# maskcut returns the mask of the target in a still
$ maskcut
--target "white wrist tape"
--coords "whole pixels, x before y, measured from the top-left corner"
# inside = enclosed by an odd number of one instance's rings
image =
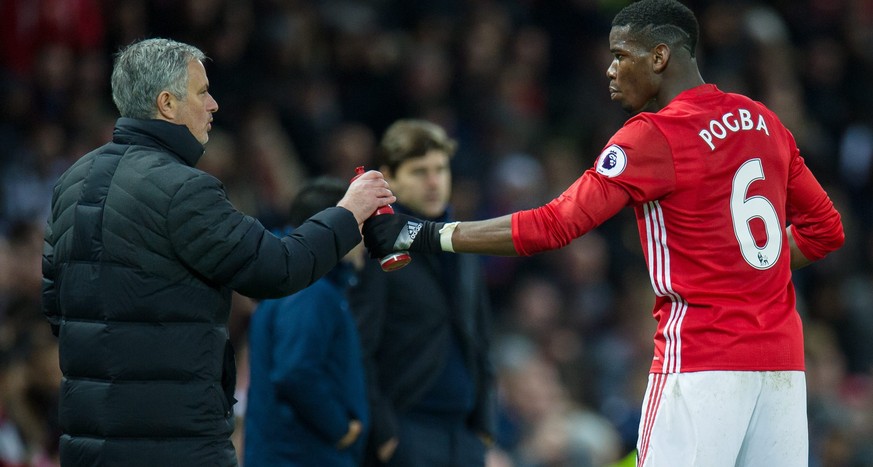
[[[454,252],[452,241],[452,235],[459,222],[450,222],[452,223],[447,223],[439,230],[440,238],[440,243],[442,251],[450,252]]]

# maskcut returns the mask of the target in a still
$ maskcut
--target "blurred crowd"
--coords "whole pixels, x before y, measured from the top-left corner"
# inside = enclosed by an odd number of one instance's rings
[[[109,78],[113,54],[122,46],[144,37],[168,37],[198,46],[208,55],[210,90],[220,106],[201,167],[224,181],[233,204],[271,228],[281,227],[290,201],[303,180],[326,174],[349,178],[358,164],[371,167],[376,138],[396,118],[425,118],[444,126],[460,145],[453,163],[455,217],[464,221],[542,205],[562,191],[594,162],[606,140],[628,118],[609,98],[605,73],[611,58],[606,41],[612,17],[628,0],[317,0],[0,0],[0,435],[0,466],[56,466],[58,365],[57,344],[40,312],[42,234],[54,181],[77,157],[109,140],[117,113],[110,99]],[[795,273],[799,309],[806,325],[811,467],[873,467],[873,197],[873,0],[696,0],[687,2],[701,21],[699,60],[704,79],[726,91],[742,92],[770,106],[794,134],[807,161],[840,210],[846,230],[846,246],[819,263]],[[639,410],[652,353],[652,293],[630,209],[563,249],[531,258],[484,258],[495,314],[501,417],[498,441],[488,460],[490,467],[605,466],[627,455],[636,443]],[[244,359],[246,321],[253,304],[239,296],[232,328]],[[244,417],[244,397],[236,410]]]

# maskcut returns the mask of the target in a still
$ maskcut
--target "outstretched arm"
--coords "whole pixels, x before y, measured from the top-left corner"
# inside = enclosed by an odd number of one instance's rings
[[[593,171],[589,170],[561,195],[544,206],[490,219],[446,224],[426,221],[400,214],[373,217],[366,221],[363,228],[364,240],[371,257],[377,258],[396,251],[418,251],[437,253],[442,251],[505,256],[525,256],[562,247],[574,239],[586,233],[614,215],[631,202],[630,194],[622,185],[607,182]]]
[[[449,236],[452,250],[459,253],[470,253],[509,256],[518,256],[512,237],[511,214],[486,220],[463,222],[459,222],[452,232],[444,232],[440,234],[442,244],[448,241],[444,236]],[[445,246],[440,249],[445,250]]]
[[[477,221],[447,223],[424,221],[405,214],[398,214],[374,216],[366,221],[363,229],[365,241],[370,256],[375,258],[384,256],[395,251],[418,251],[430,253],[437,253],[444,251],[511,256],[518,256],[512,238],[511,215]]]

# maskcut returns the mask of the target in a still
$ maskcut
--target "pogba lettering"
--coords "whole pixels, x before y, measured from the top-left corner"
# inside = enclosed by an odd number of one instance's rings
[[[708,127],[700,130],[698,134],[705,143],[714,151],[718,141],[723,140],[729,135],[741,131],[762,131],[769,137],[769,132],[765,121],[762,115],[753,115],[750,111],[740,108],[733,112],[727,112],[718,119],[710,120]]]

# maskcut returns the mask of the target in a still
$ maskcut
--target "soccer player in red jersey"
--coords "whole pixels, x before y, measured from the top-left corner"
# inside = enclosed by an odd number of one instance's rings
[[[699,28],[693,12],[675,0],[641,0],[623,9],[614,18],[609,38],[613,59],[607,71],[610,97],[633,115],[609,140],[594,165],[558,197],[542,207],[487,220],[445,224],[426,222],[404,216],[378,216],[364,225],[365,243],[375,257],[397,250],[512,255],[526,255],[561,248],[630,205],[635,211],[642,247],[656,298],[652,316],[659,322],[648,386],[642,406],[637,466],[804,466],[809,462],[802,324],[796,309],[790,271],[825,257],[843,244],[844,235],[839,213],[800,155],[794,139],[772,111],[748,97],[723,92],[702,79],[694,56]]]

